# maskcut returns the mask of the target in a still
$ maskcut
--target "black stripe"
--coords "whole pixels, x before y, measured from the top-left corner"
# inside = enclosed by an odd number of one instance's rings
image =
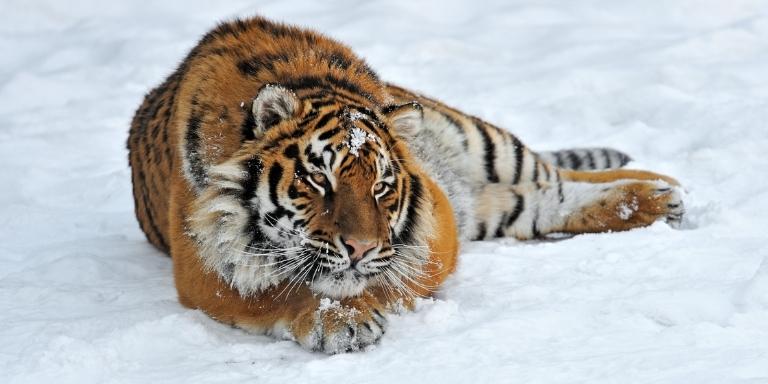
[[[580,169],[582,165],[582,161],[578,155],[575,152],[571,151],[567,151],[567,156],[570,162],[571,162],[570,167],[570,168],[574,170],[578,170]]]
[[[632,158],[626,154],[622,152],[618,152],[617,150],[617,154],[619,158],[620,163],[619,167],[622,167],[632,160]]]
[[[286,53],[272,53],[253,56],[245,60],[242,60],[237,63],[238,70],[245,76],[258,76],[259,70],[267,70],[274,73],[275,64],[281,62],[289,62],[298,59],[297,55],[290,56]],[[347,70],[353,65],[353,61],[346,57],[343,52],[314,51],[316,57],[320,60],[326,62],[329,68],[339,68],[343,70]],[[356,69],[356,73],[364,73],[371,76],[376,76],[373,71],[366,67],[364,63],[359,63],[363,65]]]
[[[377,132],[376,125],[371,120],[365,119],[362,119],[358,120],[358,122],[363,124],[369,130],[373,132]]]
[[[397,243],[404,244],[411,244],[414,238],[414,230],[413,226],[417,219],[416,216],[416,210],[421,206],[422,192],[422,185],[418,178],[414,175],[410,173],[410,192],[408,202],[409,202],[403,227],[403,230],[397,236]]]
[[[193,181],[196,187],[201,188],[205,185],[205,172],[203,162],[199,150],[200,141],[199,132],[198,132],[202,123],[202,117],[197,111],[193,111],[187,122],[187,130],[185,135],[186,143],[185,142],[186,155]]]
[[[287,62],[291,59],[284,53],[279,54],[267,54],[255,56],[248,59],[239,61],[236,65],[241,74],[245,76],[258,76],[259,70],[264,70],[273,71],[276,62]]]
[[[283,167],[276,163],[270,167],[268,178],[269,184],[269,191],[270,199],[275,206],[281,207],[279,202],[277,190],[278,186],[283,174]]]
[[[509,212],[505,212],[500,219],[497,225],[496,231],[494,233],[494,237],[497,238],[504,237],[504,224],[507,220],[509,215]]]
[[[437,109],[432,109],[439,114],[450,124],[455,127],[457,131],[462,138],[462,144],[465,149],[469,148],[468,147],[467,133],[463,125],[458,121],[453,118],[453,117],[442,111]]]
[[[532,223],[532,225],[531,230],[534,238],[540,237],[541,234],[539,230],[537,225],[538,217],[538,212]]]
[[[309,174],[309,172],[304,165],[304,164],[298,156],[294,159],[294,177],[298,177],[299,178],[304,177]]]
[[[361,98],[361,95],[339,92],[339,90],[332,89],[327,86],[323,88],[319,88],[315,91],[305,91],[302,95],[302,99],[319,99],[320,106],[337,104],[338,106],[343,105],[350,108],[366,108],[361,106],[370,103],[370,100]]]
[[[312,146],[310,145],[306,147],[304,152],[308,162],[314,165],[319,168],[323,168],[324,167],[324,163],[322,157],[318,156],[311,150]]]
[[[365,107],[361,106],[353,106],[353,109],[365,115],[370,119],[374,120],[378,120],[378,117],[369,109]],[[416,108],[421,109],[421,107],[419,104],[415,104],[415,106],[419,106]]]
[[[538,181],[539,173],[539,162],[537,156],[534,156],[534,168],[532,174],[532,181],[534,182]]]
[[[283,151],[283,155],[288,158],[293,159],[297,159],[299,155],[299,149],[297,144],[295,143],[289,144],[291,145],[286,146],[284,150]]]
[[[341,127],[336,127],[330,130],[324,132],[318,136],[318,140],[323,141],[324,141],[332,137],[341,131]]]
[[[290,199],[294,200],[300,197],[300,193],[299,194],[298,190],[295,185],[291,184],[289,187],[287,192]],[[306,196],[307,195],[302,193],[301,195],[302,195]]]
[[[556,152],[552,152],[555,157],[555,165],[558,167],[562,167],[563,165],[563,160],[560,151],[554,151]]]
[[[331,99],[323,99],[313,100],[311,103],[311,107],[314,109],[318,109],[331,105],[337,104],[338,102],[339,101],[334,98],[329,98]],[[309,96],[305,96],[305,98],[312,98],[312,95],[307,95]],[[320,96],[322,95],[317,95]]]
[[[262,148],[262,151],[268,151],[273,149],[279,146],[283,142],[287,139],[291,138],[296,139],[300,138],[304,135],[305,131],[303,126],[298,126],[291,131],[283,132],[278,136],[265,143]]]
[[[593,170],[597,168],[595,164],[595,160],[592,153],[592,150],[588,149],[587,151],[586,149],[586,154],[587,162],[589,169]]]
[[[322,88],[332,90],[332,87],[336,87],[361,96],[370,101],[374,99],[373,95],[367,92],[362,90],[361,86],[350,81],[349,80],[336,77],[330,74],[328,74],[322,77],[316,76],[301,76],[282,83],[282,85],[289,89],[296,90],[316,88]]]
[[[245,229],[246,233],[251,235],[251,240],[248,245],[255,246],[265,243],[267,239],[266,235],[262,232],[259,226],[260,214],[251,201],[254,196],[260,180],[263,167],[260,158],[253,158],[246,162],[246,167],[248,174],[244,187],[243,199],[250,209],[250,215],[248,223]]]
[[[506,220],[505,225],[507,228],[513,225],[522,213],[524,208],[524,198],[522,195],[515,193],[517,200],[515,206]]]
[[[550,180],[550,172],[548,164],[544,163],[541,164],[545,174],[545,180],[548,181]]]
[[[610,154],[608,150],[604,148],[600,150],[603,157],[604,158],[606,163],[605,168],[608,169],[612,168],[612,162]]]
[[[277,225],[277,221],[284,216],[293,217],[293,212],[287,210],[280,204],[277,193],[277,189],[283,176],[283,168],[280,164],[274,163],[269,169],[269,198],[275,206],[275,210],[269,213],[264,220],[267,225]]]
[[[512,184],[517,184],[520,182],[523,164],[524,153],[523,149],[524,149],[522,144],[517,137],[513,135],[512,138],[515,151],[515,162],[516,160],[515,169],[515,175],[513,179]]]
[[[314,109],[312,109],[306,114],[298,124],[300,126],[306,125],[318,115],[318,111]]]
[[[245,168],[247,172],[248,176],[245,180],[243,187],[243,197],[244,201],[248,202],[253,198],[260,179],[263,167],[262,165],[261,158],[253,157],[245,162]]]
[[[337,116],[337,112],[335,111],[331,111],[321,116],[318,121],[314,124],[315,129],[320,129],[324,127],[330,120]]]
[[[486,224],[483,222],[478,222],[477,234],[475,238],[477,240],[481,240],[485,239],[486,233]]]
[[[560,173],[557,169],[555,173],[556,177],[557,189],[558,194],[559,202],[562,203],[564,202],[564,198],[562,181]]]
[[[489,182],[496,183],[500,180],[499,179],[495,166],[496,154],[496,148],[489,134],[483,126],[478,125],[477,121],[473,119],[474,125],[482,137],[484,144],[484,166],[486,173],[486,178]]]
[[[355,160],[359,158],[351,156],[347,156],[342,162],[339,168],[338,173],[341,175],[345,174],[351,170],[355,164]]]
[[[323,149],[323,154],[327,152],[329,153],[330,157],[329,161],[329,165],[332,166],[335,162],[337,155],[337,153],[333,148],[332,144],[327,144]]]
[[[149,238],[149,233],[153,234],[163,251],[168,252],[169,248],[165,239],[156,224],[153,213],[148,200],[150,195],[147,187],[146,178],[142,169],[137,166],[139,179],[146,181],[139,184],[141,185],[145,217],[146,217],[146,222],[149,226],[149,228],[145,228],[145,232]]]
[[[256,127],[255,119],[252,112],[251,112],[250,108],[246,108],[244,112],[245,116],[243,119],[240,130],[243,141],[255,139],[255,134],[254,130]]]

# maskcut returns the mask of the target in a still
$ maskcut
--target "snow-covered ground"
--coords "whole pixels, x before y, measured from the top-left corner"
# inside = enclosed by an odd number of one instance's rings
[[[0,13],[0,383],[326,382],[345,383],[578,383],[768,383],[768,29],[768,2],[755,0],[539,1],[323,1],[195,1],[155,2],[1,0]],[[392,317],[390,330],[379,345],[364,353],[329,356],[306,352],[295,344],[233,330],[177,303],[171,277],[171,261],[147,244],[134,219],[125,141],[130,119],[144,93],[167,75],[202,34],[220,19],[257,13],[280,20],[316,28],[352,45],[386,79],[427,93],[510,129],[535,149],[604,144],[625,150],[637,160],[631,165],[677,176],[687,188],[688,215],[681,231],[662,223],[625,233],[586,235],[560,241],[523,243],[507,240],[466,244],[459,270],[435,300],[422,302],[416,312]]]

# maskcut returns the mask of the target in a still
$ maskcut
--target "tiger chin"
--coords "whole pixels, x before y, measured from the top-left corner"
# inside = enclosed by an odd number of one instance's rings
[[[151,244],[172,256],[175,283],[181,304],[200,309],[216,320],[245,329],[295,340],[307,349],[333,353],[360,350],[376,343],[386,331],[387,313],[412,308],[415,298],[431,296],[455,270],[460,241],[508,236],[525,240],[553,233],[581,233],[626,230],[662,220],[679,225],[684,211],[677,180],[647,171],[620,169],[630,158],[618,151],[602,148],[534,153],[511,133],[417,93],[383,82],[369,66],[345,46],[318,33],[257,18],[226,22],[205,35],[179,66],[162,84],[148,93],[132,120],[128,144],[137,219]]]

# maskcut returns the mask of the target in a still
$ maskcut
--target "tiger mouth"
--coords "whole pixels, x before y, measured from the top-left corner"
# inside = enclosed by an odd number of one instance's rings
[[[331,279],[339,281],[349,279],[360,281],[361,280],[367,279],[367,275],[360,272],[352,268],[348,268],[341,271],[328,274]]]
[[[315,292],[329,297],[338,299],[360,295],[368,285],[370,278],[352,268],[348,268],[341,271],[324,274],[314,279],[309,284],[310,289]]]
[[[309,247],[312,254],[316,255],[311,262],[313,271],[306,274],[303,280],[312,291],[322,295],[337,299],[359,295],[368,285],[372,277],[376,273],[372,273],[360,270],[360,264],[356,264],[351,262],[348,257],[340,253],[329,247]]]

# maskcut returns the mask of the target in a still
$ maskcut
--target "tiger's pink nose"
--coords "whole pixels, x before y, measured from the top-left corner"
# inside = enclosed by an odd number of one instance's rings
[[[352,248],[353,252],[349,256],[352,261],[356,261],[362,258],[365,253],[370,250],[376,247],[376,241],[360,241],[351,237],[350,239],[345,239],[344,243]]]

